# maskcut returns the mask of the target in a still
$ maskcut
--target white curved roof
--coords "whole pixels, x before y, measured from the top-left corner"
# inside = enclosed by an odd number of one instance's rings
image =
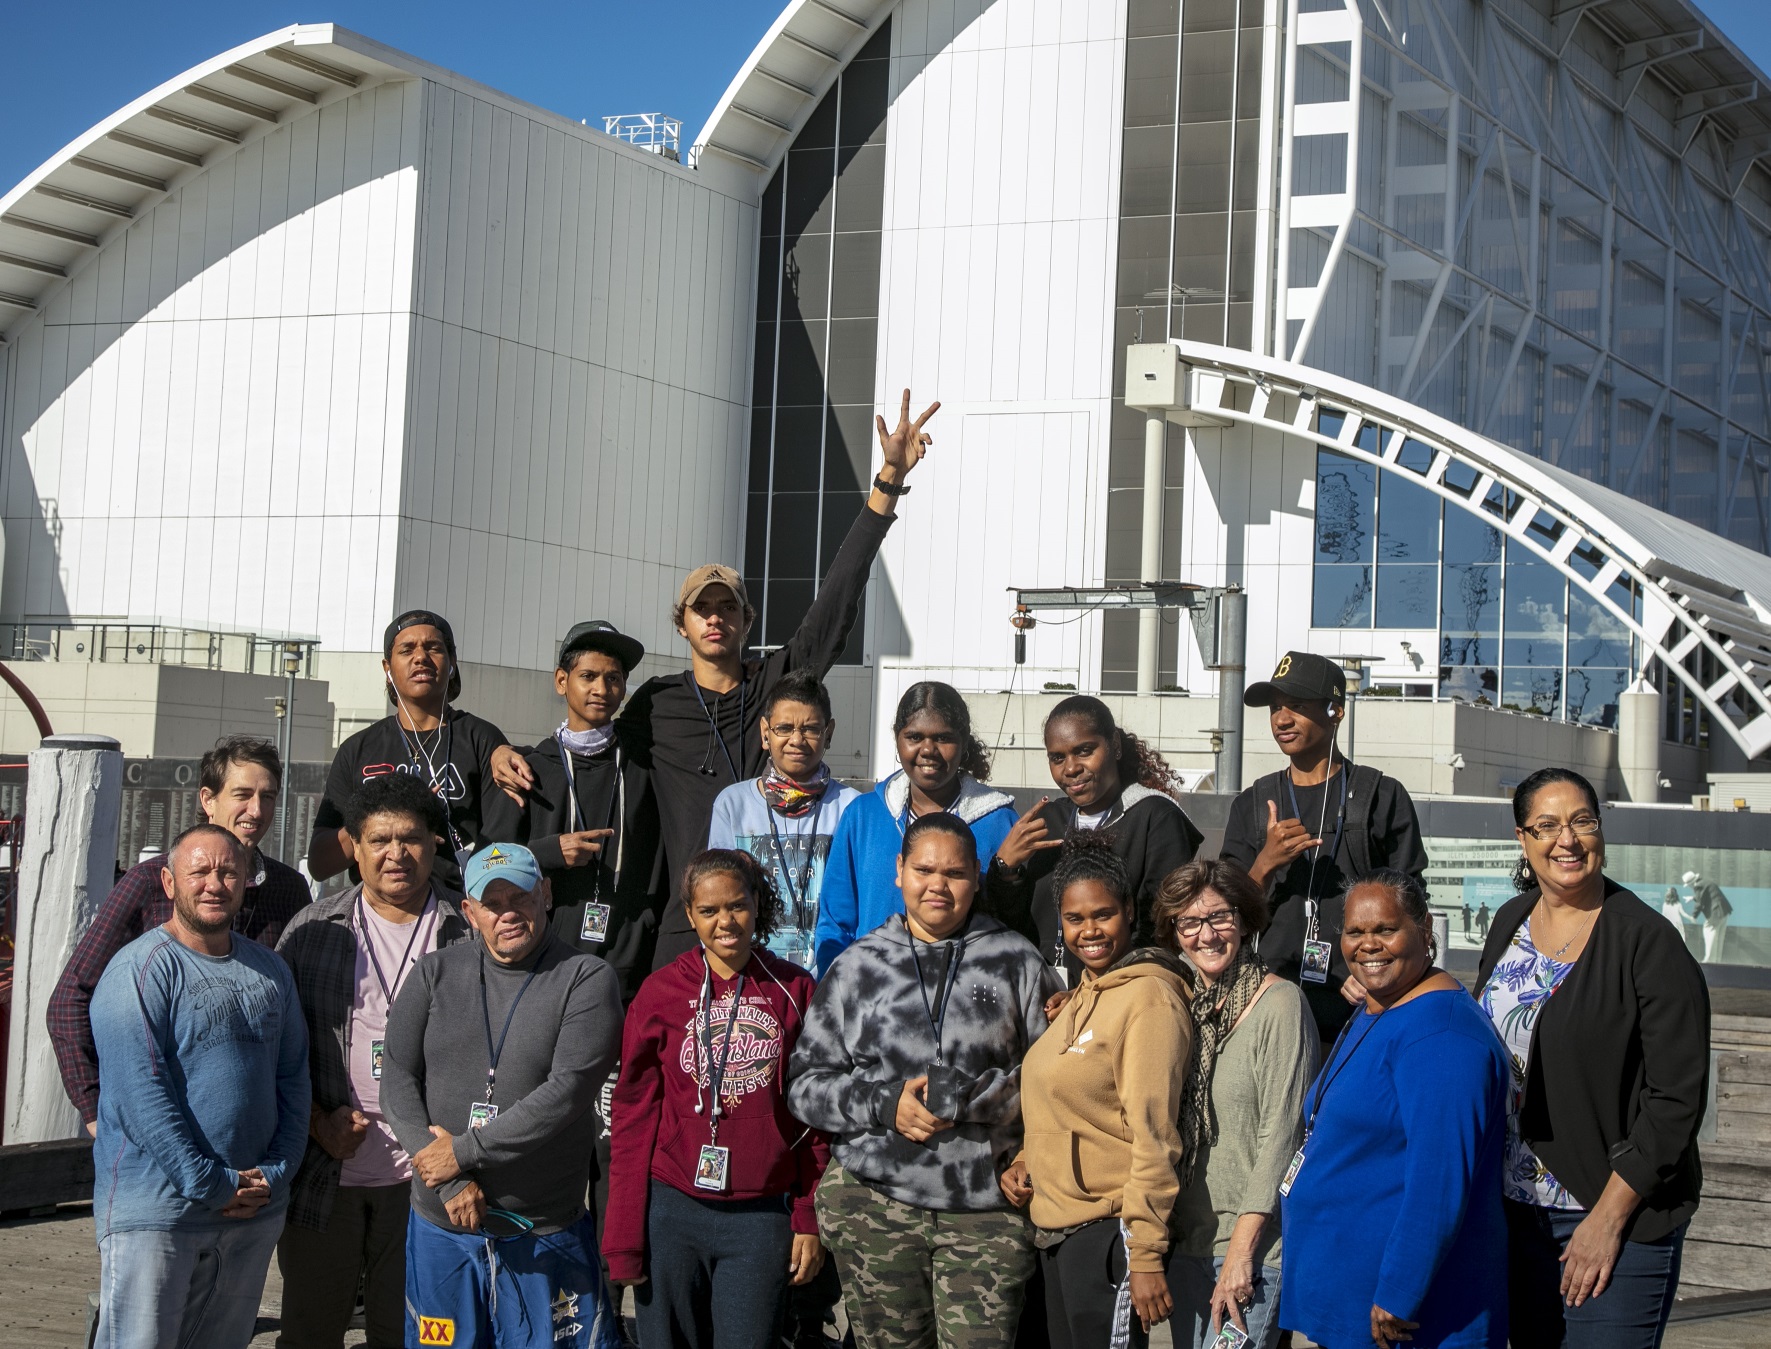
[[[895,7],[896,0],[791,0],[733,79],[693,143],[692,157],[711,152],[766,177],[771,176],[799,131],[842,70]]]
[[[1485,437],[1377,389],[1303,365],[1230,348],[1177,341],[1189,370],[1190,415],[1207,421],[1242,423],[1301,437],[1408,477],[1467,509],[1488,512],[1492,524],[1552,563],[1643,640],[1642,666],[1656,657],[1680,680],[1751,758],[1771,749],[1771,558]],[[1438,452],[1424,476],[1400,466],[1397,455],[1410,438]],[[1722,674],[1707,684],[1686,665],[1700,648]],[[1617,582],[1633,581],[1643,595],[1640,616],[1618,601]],[[1473,473],[1475,483],[1466,493],[1446,476],[1453,463]],[[1366,426],[1380,428],[1376,449],[1355,443]],[[1339,424],[1318,419],[1323,408],[1345,415]]]
[[[408,78],[416,72],[387,49],[331,25],[297,25],[263,36],[208,60],[138,98],[70,143],[0,198],[0,340],[27,318],[96,250],[183,181],[284,120],[391,77]]]
[[[426,78],[553,123],[572,135],[602,137],[576,120],[530,105],[333,24],[294,25],[259,37],[197,65],[138,98],[75,139],[0,198],[0,339],[2,343],[107,242],[169,193],[227,155],[283,123],[386,80]],[[615,141],[621,153],[641,155],[655,171],[686,173],[690,170]]]

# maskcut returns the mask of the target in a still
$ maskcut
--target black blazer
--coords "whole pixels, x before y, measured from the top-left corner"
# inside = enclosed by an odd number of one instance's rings
[[[1679,931],[1631,892],[1606,879],[1603,905],[1583,954],[1540,1014],[1533,1033],[1520,1118],[1521,1135],[1581,1205],[1595,1206],[1613,1170],[1643,1198],[1625,1235],[1637,1241],[1653,1241],[1684,1223],[1698,1206],[1702,1177],[1696,1135],[1707,1100],[1710,1014],[1707,986]],[[1540,895],[1534,889],[1503,904],[1487,936],[1479,964],[1478,992]]]

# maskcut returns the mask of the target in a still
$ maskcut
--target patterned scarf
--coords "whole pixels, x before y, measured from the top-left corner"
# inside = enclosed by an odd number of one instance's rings
[[[603,753],[614,739],[615,729],[613,722],[579,731],[570,730],[568,724],[563,721],[555,733],[559,741],[569,752],[588,757]]]
[[[831,780],[830,771],[826,765],[820,764],[816,773],[811,779],[802,782],[780,773],[771,765],[761,778],[760,788],[771,810],[786,817],[800,817],[812,811],[822,798]]]
[[[1184,1148],[1179,1179],[1183,1189],[1190,1182],[1201,1144],[1216,1144],[1219,1132],[1210,1108],[1210,1091],[1217,1053],[1223,1041],[1254,1000],[1268,971],[1250,945],[1243,945],[1236,960],[1210,988],[1197,978],[1192,1010],[1195,1028],[1195,1045],[1184,1088],[1179,1124]]]

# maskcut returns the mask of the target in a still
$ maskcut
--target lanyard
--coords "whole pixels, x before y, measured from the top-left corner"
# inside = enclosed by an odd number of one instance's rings
[[[721,1092],[733,1045],[736,1019],[740,1008],[746,975],[740,970],[733,992],[731,1007],[725,1029],[723,1049],[717,1062],[713,1053],[713,995],[711,967],[703,951],[704,973],[699,1022],[702,1053],[712,1098],[710,1117],[710,1141],[717,1143],[718,1120],[721,1114]]]
[[[428,916],[434,918],[435,912],[432,899],[428,896],[425,907],[412,924],[413,932],[409,937],[407,946],[396,969],[396,977],[391,989],[383,972],[376,954],[374,941],[369,932],[365,908],[360,891],[357,899],[358,925],[364,936],[364,944],[378,981],[390,1009],[408,971],[411,954]]]
[[[795,926],[804,929],[806,917],[805,905],[809,897],[811,878],[811,860],[808,854],[806,874],[796,879],[795,870],[789,860],[776,823],[774,810],[764,802],[771,835],[772,847],[792,906]],[[815,805],[809,815],[812,824],[812,833],[815,834],[819,806]],[[797,842],[806,839],[806,831],[800,830],[793,835]]]
[[[428,785],[443,807],[446,829],[451,848],[461,849],[462,841],[453,824],[451,807],[445,789],[447,785],[446,778],[439,771],[430,753],[424,747],[421,734],[414,728],[409,736],[397,710],[394,718],[404,749],[414,770],[425,775]],[[442,762],[446,766],[452,762],[454,720],[448,717],[445,707],[444,721],[439,725],[436,744],[443,749]],[[447,743],[445,748],[443,733],[447,730]]]
[[[684,678],[694,692],[703,715],[726,760],[734,782],[741,780],[743,776],[706,701],[700,686],[693,676],[693,671],[684,671]],[[739,736],[743,737],[746,717],[745,685],[741,671],[737,690],[739,697]],[[716,698],[715,707],[719,705],[720,699]]]
[[[895,819],[902,838],[906,834],[908,824],[912,819],[921,818],[921,815],[912,815],[912,796],[908,781],[906,781],[907,792],[905,808]],[[959,790],[956,794],[952,803],[946,806],[937,805],[934,810],[926,813],[930,814],[939,813],[956,814],[956,808],[964,794],[962,777],[959,781]]]
[[[539,970],[539,951],[536,957],[536,966],[531,969],[507,1012],[505,1022],[495,1047],[492,1037],[485,971],[485,956],[483,948],[479,956],[479,978],[488,1055],[488,1069],[485,1101],[489,1104],[493,1101],[496,1069],[517,1008]]]
[[[557,731],[554,737],[564,773],[570,814],[568,822],[574,832],[587,828],[587,821],[582,812],[576,790],[574,766],[563,740]],[[615,786],[611,793],[609,812],[604,827],[614,829],[624,826],[621,809],[623,785],[621,751],[618,745],[614,753]],[[596,902],[600,894],[601,873],[611,850],[606,846],[597,859],[593,879],[593,893],[591,902]],[[619,889],[619,873],[623,838],[617,833],[613,850],[615,872]]]
[[[1315,884],[1318,866],[1324,855],[1319,843],[1313,851],[1305,898],[1307,940],[1318,940],[1319,925],[1317,916],[1319,905]],[[1345,813],[1351,767],[1343,758],[1342,762],[1340,799],[1337,814],[1337,827],[1327,856],[1331,863],[1338,851],[1344,829]],[[1301,820],[1301,811],[1289,767],[1284,774],[1293,817]],[[1324,831],[1328,797],[1328,783],[1323,784],[1323,803],[1316,836],[1320,838]]]
[[[914,933],[910,932],[906,921],[906,931],[917,976],[917,985],[934,1038],[937,1064],[945,1064],[942,1044],[945,1015],[957,977],[957,973],[965,951],[965,937],[958,937],[953,950],[953,956],[947,966],[943,985],[938,993],[936,1002],[931,1006],[924,981],[917,947],[919,943]]]
[[[1312,1094],[1313,1101],[1306,1115],[1306,1142],[1313,1131],[1314,1121],[1321,1107],[1323,1098],[1328,1088],[1375,1028],[1379,1017],[1371,1016],[1365,1030],[1343,1058],[1335,1059],[1353,1024],[1351,1020],[1344,1025],[1329,1058],[1334,1068],[1319,1080]]]

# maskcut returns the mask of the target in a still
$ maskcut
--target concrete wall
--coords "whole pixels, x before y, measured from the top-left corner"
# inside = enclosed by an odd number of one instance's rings
[[[278,734],[273,700],[286,692],[283,678],[169,665],[62,662],[18,662],[13,667],[40,700],[57,734],[104,734],[118,739],[127,758],[200,758],[222,734],[256,734],[274,742]],[[330,760],[334,713],[328,685],[322,680],[296,680],[294,760]],[[23,754],[37,748],[41,737],[30,714],[9,690],[0,690],[0,753]]]

